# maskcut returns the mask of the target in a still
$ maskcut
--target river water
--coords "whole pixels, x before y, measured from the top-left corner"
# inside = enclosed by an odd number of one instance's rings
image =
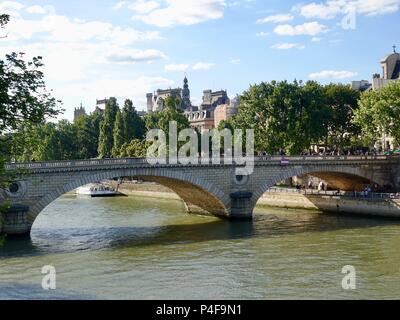
[[[9,239],[0,250],[0,299],[258,299],[400,299],[400,221],[393,221],[331,215],[308,211],[295,211],[271,209],[257,209],[254,221],[233,223],[212,218],[186,215],[182,202],[135,197],[90,199],[68,194],[54,202],[41,213],[34,225],[30,239]],[[55,266],[57,290],[44,291],[41,285],[43,275],[41,271],[44,265]],[[342,268],[349,264],[356,268],[356,290],[349,291],[342,289]]]

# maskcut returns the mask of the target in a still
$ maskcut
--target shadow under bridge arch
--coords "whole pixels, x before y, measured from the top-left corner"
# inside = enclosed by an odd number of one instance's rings
[[[188,212],[194,214],[211,215],[222,218],[228,218],[230,205],[229,198],[225,196],[225,193],[212,184],[192,175],[183,173],[176,171],[158,168],[144,169],[129,169],[107,170],[76,178],[64,185],[60,186],[51,192],[46,194],[40,201],[30,208],[28,215],[28,220],[31,227],[38,215],[51,203],[63,195],[79,187],[84,185],[101,181],[128,177],[133,178],[137,178],[144,181],[154,182],[169,188],[179,196],[184,203]]]
[[[335,190],[348,191],[362,191],[366,186],[377,185],[381,188],[385,186],[385,178],[376,174],[371,170],[365,169],[360,167],[348,166],[317,166],[309,167],[305,166],[303,167],[292,167],[275,174],[269,176],[263,182],[261,177],[260,182],[253,195],[251,203],[253,208],[254,208],[261,197],[271,188],[281,182],[294,177],[299,177],[307,175],[321,179],[328,183],[328,188]]]

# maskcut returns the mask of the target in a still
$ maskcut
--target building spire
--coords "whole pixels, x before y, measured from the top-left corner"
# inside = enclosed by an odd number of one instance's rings
[[[393,45],[393,49],[394,53],[398,53],[396,51],[397,46],[396,48],[396,45]]]

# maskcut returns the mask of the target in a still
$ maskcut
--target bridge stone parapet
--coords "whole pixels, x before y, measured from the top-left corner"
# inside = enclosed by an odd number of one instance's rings
[[[311,174],[326,180],[333,187],[345,190],[354,190],[362,188],[367,184],[372,183],[400,188],[400,156],[372,156],[368,157],[291,157],[283,159],[279,157],[268,157],[256,158],[253,174],[246,176],[236,176],[236,164],[151,165],[144,159],[116,159],[42,162],[10,164],[6,164],[6,170],[24,169],[28,172],[22,174],[9,190],[0,191],[0,202],[8,201],[15,206],[25,206],[28,210],[16,212],[10,211],[2,227],[2,233],[29,233],[36,218],[45,207],[62,195],[83,185],[104,180],[127,177],[134,177],[158,183],[171,189],[183,200],[189,213],[214,215],[221,218],[238,219],[251,219],[254,207],[258,200],[268,189],[287,178],[307,174]]]

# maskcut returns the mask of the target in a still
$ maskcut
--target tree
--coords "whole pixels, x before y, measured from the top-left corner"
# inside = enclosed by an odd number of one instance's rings
[[[0,29],[4,29],[4,26],[9,22],[10,18],[10,16],[5,14],[0,14]],[[4,36],[0,35],[0,38],[4,38],[7,36]]]
[[[25,124],[18,129],[7,135],[8,139],[7,152],[9,161],[30,161],[34,160],[39,161],[62,160],[81,159],[89,159],[97,157],[98,136],[99,134],[98,127],[99,115],[95,113],[89,116],[84,115],[78,118],[73,124],[65,120],[57,122],[59,123]]]
[[[97,157],[97,153],[99,133],[99,124],[101,120],[101,115],[97,113],[94,113],[90,115],[84,115],[80,117],[75,121],[74,125],[78,149],[77,152],[77,159],[91,159]]]
[[[329,111],[329,119],[327,123],[327,133],[325,139],[325,145],[334,148],[343,149],[349,142],[351,138],[359,134],[359,127],[352,121],[354,114],[357,110],[360,96],[359,92],[354,90],[347,85],[339,84],[330,84],[324,87],[326,100]]]
[[[8,161],[21,162],[28,162],[33,160],[33,154],[37,147],[41,145],[42,141],[37,134],[37,126],[39,125],[28,123],[20,125],[18,129],[8,134],[9,138],[8,139],[10,144],[8,156]]]
[[[46,89],[42,71],[39,69],[43,67],[42,57],[34,57],[29,63],[23,60],[24,53],[13,53],[6,55],[5,60],[0,60],[0,132],[11,129],[16,129],[22,123],[27,121],[32,123],[39,122],[48,116],[53,117],[58,115],[61,111],[57,106],[59,101],[55,100]]]
[[[41,70],[43,66],[42,57],[36,57],[26,63],[23,59],[24,53],[11,53],[0,59],[0,136],[10,133],[24,123],[42,123],[46,117],[54,117],[61,113],[62,109],[59,106],[60,102],[56,100],[47,92],[44,80],[44,76]],[[15,173],[11,173],[5,170],[3,157],[0,154],[0,188],[7,188],[9,184],[15,176]],[[0,28],[2,28],[9,22],[9,16],[2,14],[0,17]],[[7,206],[3,201],[0,205],[1,206],[0,213],[4,212]]]
[[[165,108],[161,111],[151,114],[146,117],[146,129],[149,130],[154,129],[158,129],[163,130],[168,137],[169,129],[169,125],[171,121],[177,121],[177,126],[178,132],[179,132],[190,127],[189,121],[184,114],[180,106],[180,100],[172,97],[168,97],[165,101]]]
[[[152,143],[145,141],[147,140],[132,139],[129,143],[125,143],[125,144],[121,146],[118,156],[124,158],[145,158],[147,154],[147,151],[151,144]]]
[[[75,158],[77,152],[76,137],[74,130],[73,125],[66,120],[62,120],[58,124],[52,123],[46,123],[33,126],[26,132],[26,136],[35,141],[40,141],[40,143],[33,142],[28,148],[30,153],[28,155],[29,161],[41,161],[64,160]]]
[[[126,129],[124,124],[123,117],[121,111],[118,110],[114,126],[113,135],[113,145],[112,154],[114,157],[118,157],[120,150],[122,145],[127,142],[126,135]]]
[[[311,145],[313,141],[318,141],[324,135],[324,126],[326,122],[327,113],[322,86],[317,83],[312,81],[308,82],[304,85],[302,82],[294,81],[293,83],[272,81],[271,83],[262,83],[258,85],[253,85],[246,91],[242,95],[240,99],[239,112],[230,122],[235,129],[254,129],[255,133],[255,147],[256,151],[266,151],[272,154],[284,150],[290,154],[298,154],[308,149]]]
[[[106,104],[103,118],[100,124],[100,129],[98,150],[98,154],[99,158],[107,158],[111,157],[114,143],[114,139],[113,137],[115,120],[119,109],[117,102],[115,98],[110,98]]]
[[[124,133],[125,142],[129,142],[133,139],[143,139],[145,131],[145,124],[142,118],[139,116],[134,107],[132,101],[128,99],[125,102],[124,107],[122,111],[122,116],[124,128],[125,132]]]
[[[389,135],[394,138],[395,144],[400,145],[400,82],[391,84],[376,91],[371,91],[363,93],[359,102],[359,107],[355,113],[353,123],[361,128],[361,135],[364,141],[367,145],[372,145],[381,138],[383,134]],[[381,146],[385,149],[387,146]]]

